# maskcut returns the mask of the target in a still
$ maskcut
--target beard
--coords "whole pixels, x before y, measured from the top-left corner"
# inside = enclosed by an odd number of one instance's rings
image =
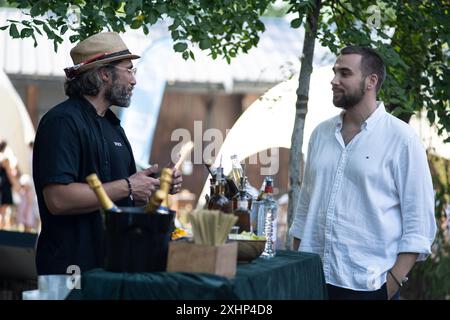
[[[350,109],[356,105],[363,99],[365,92],[365,82],[363,79],[360,83],[359,91],[358,89],[356,92],[346,94],[345,92],[341,92],[341,98],[333,97],[333,104],[337,107],[345,110]]]
[[[115,74],[112,79],[112,85],[108,87],[105,91],[105,98],[113,105],[120,107],[129,108],[131,101],[131,92],[133,89],[133,87],[130,88],[129,86],[121,84],[117,79]]]

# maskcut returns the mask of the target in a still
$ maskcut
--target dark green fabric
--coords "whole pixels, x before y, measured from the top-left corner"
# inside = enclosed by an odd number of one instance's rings
[[[232,279],[207,274],[195,273],[172,273],[166,272],[144,273],[117,273],[107,272],[101,269],[95,269],[82,275],[82,290],[73,290],[67,299],[178,299],[182,300],[205,299],[211,300],[236,299],[260,300],[295,299],[326,299],[326,288],[321,261],[318,255],[307,253],[288,251],[278,251],[276,257],[272,259],[265,259],[259,258],[248,264],[238,264],[236,277]]]

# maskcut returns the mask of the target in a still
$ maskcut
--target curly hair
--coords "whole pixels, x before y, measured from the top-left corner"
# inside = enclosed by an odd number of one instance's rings
[[[78,75],[72,80],[66,79],[64,86],[64,90],[66,95],[71,98],[78,97],[85,95],[93,96],[97,96],[103,84],[103,81],[99,75],[98,70],[102,69],[106,69],[114,75],[114,70],[113,66],[119,63],[115,61],[107,65],[103,65],[86,71]]]

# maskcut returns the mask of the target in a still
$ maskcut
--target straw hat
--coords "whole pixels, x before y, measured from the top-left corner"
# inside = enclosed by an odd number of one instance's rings
[[[64,68],[67,78],[72,79],[81,73],[94,67],[107,64],[113,61],[128,59],[137,59],[141,57],[131,53],[117,32],[105,32],[96,34],[78,43],[70,52],[71,57],[75,66]]]

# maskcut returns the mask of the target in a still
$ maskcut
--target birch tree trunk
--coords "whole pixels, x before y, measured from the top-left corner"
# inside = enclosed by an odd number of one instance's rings
[[[297,91],[296,111],[294,127],[291,140],[291,145],[289,161],[289,189],[288,193],[289,197],[287,220],[289,230],[292,224],[295,212],[294,211],[298,201],[303,174],[302,169],[302,148],[305,119],[308,107],[309,92],[310,80],[312,72],[312,64],[314,53],[314,49],[318,26],[318,22],[321,5],[321,0],[316,0],[314,9],[307,17],[307,24],[305,27],[305,32],[302,56],[301,57],[301,66],[299,78],[299,85]],[[286,249],[292,249],[292,237],[288,234],[286,238]]]

